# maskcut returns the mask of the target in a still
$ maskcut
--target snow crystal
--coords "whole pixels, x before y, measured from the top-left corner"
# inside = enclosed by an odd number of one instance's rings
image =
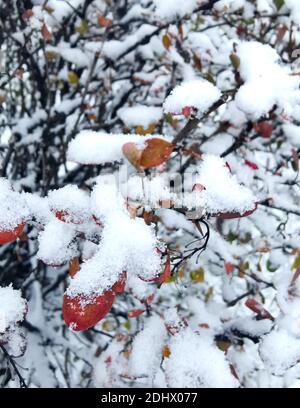
[[[62,188],[50,191],[48,194],[49,203],[51,210],[65,213],[64,214],[64,218],[68,221],[76,223],[80,223],[86,221],[91,217],[90,208],[90,198],[87,192],[81,190],[75,185],[68,185]]]
[[[131,127],[138,126],[142,126],[146,129],[152,124],[156,124],[162,117],[162,109],[157,107],[153,107],[141,105],[137,105],[132,107],[125,107],[118,110],[117,114],[127,127]]]
[[[256,119],[266,114],[276,105],[289,112],[293,110],[293,106],[300,98],[300,94],[298,90],[300,81],[298,77],[291,76],[289,70],[279,65],[278,61],[280,58],[275,49],[268,45],[264,45],[258,42],[242,42],[237,48],[237,53],[240,59],[240,72],[241,76],[245,82],[240,88],[235,98],[237,107],[254,119]]]
[[[272,373],[276,375],[280,375],[284,374],[286,370],[296,364],[300,359],[300,340],[291,335],[285,330],[277,330],[279,331],[274,331],[269,334],[265,336],[260,346],[260,354],[264,362]]]
[[[12,286],[6,287],[0,287],[0,334],[5,332],[9,328],[19,322],[23,320],[27,309],[26,302],[22,297],[20,290],[14,290]]]
[[[164,111],[168,113],[181,114],[184,107],[192,107],[198,109],[198,112],[202,114],[204,113],[220,98],[221,94],[219,90],[210,82],[202,79],[185,82],[180,85],[176,86],[169,96],[166,99],[164,103]]]
[[[183,5],[182,0],[154,0],[155,7],[155,13],[157,17],[165,19],[171,20],[177,17],[183,17],[187,14],[191,14],[197,5],[197,0],[185,0]]]
[[[37,258],[43,261],[45,264],[53,266],[59,266],[70,260],[74,256],[76,255],[76,249],[75,244],[71,244],[75,236],[76,232],[72,226],[56,219],[54,219],[47,224],[44,230],[40,233],[38,238],[39,244],[39,249],[37,254]]]
[[[229,365],[223,352],[216,347],[207,337],[202,337],[188,329],[185,330],[173,336],[169,346],[171,354],[166,363],[166,375],[168,386],[176,388],[234,388],[238,386],[238,382],[233,376],[230,371]]]
[[[137,377],[148,376],[153,379],[155,373],[159,366],[162,356],[162,352],[167,332],[163,321],[160,317],[155,315],[147,319],[144,329],[136,335],[132,344],[132,350],[129,362],[129,373],[132,375]]]
[[[28,219],[29,215],[29,210],[25,200],[22,195],[14,191],[11,186],[9,182],[4,178],[0,178],[0,204],[1,208],[0,217],[0,231],[5,231],[10,230],[16,228],[19,224],[24,223]]]

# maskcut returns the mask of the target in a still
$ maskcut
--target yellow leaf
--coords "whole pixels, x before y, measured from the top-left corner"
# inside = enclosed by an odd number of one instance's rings
[[[88,33],[89,31],[88,22],[84,19],[82,20],[81,21],[80,25],[75,28],[75,31],[82,35]]]
[[[74,71],[69,71],[68,74],[68,79],[69,83],[73,85],[77,85],[79,83],[79,79],[77,75]]]
[[[167,278],[164,282],[165,283],[171,283],[175,282],[176,278],[173,276],[171,276]]]
[[[165,34],[162,38],[162,42],[165,48],[168,49],[170,48],[171,44],[171,40],[169,35],[167,34]]]
[[[237,54],[233,53],[230,55],[230,59],[233,66],[236,70],[239,69],[240,65],[240,59]]]
[[[218,348],[224,352],[226,353],[231,345],[231,343],[226,341],[220,340],[216,342]]]
[[[204,278],[205,272],[203,268],[202,267],[198,269],[190,272],[190,277],[193,282],[200,283],[204,282]]]
[[[297,256],[294,261],[293,266],[292,264],[292,269],[298,269],[296,268],[300,267],[300,256]]]
[[[169,347],[166,345],[163,347],[162,354],[164,358],[169,358],[169,357],[171,354]]]
[[[210,287],[207,292],[205,296],[205,302],[207,303],[210,297],[212,296],[213,292],[213,287]]]
[[[52,60],[56,59],[58,54],[56,52],[52,51],[46,51],[45,54],[46,59],[48,60]]]
[[[114,330],[115,330],[115,325],[112,321],[108,320],[106,320],[102,323],[102,327],[104,331],[110,332]]]
[[[130,330],[131,326],[131,324],[130,320],[127,320],[123,325],[125,329]]]

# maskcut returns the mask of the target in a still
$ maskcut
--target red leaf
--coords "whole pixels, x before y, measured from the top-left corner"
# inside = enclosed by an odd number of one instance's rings
[[[266,121],[264,121],[262,122],[254,123],[253,127],[256,132],[265,138],[269,138],[271,137],[273,132],[273,128],[272,124]]]
[[[49,30],[46,24],[44,22],[41,29],[41,32],[44,40],[47,42],[51,42],[52,38],[52,35]]]
[[[77,257],[75,257],[71,259],[69,263],[69,276],[73,278],[76,275],[80,268],[79,258]]]
[[[153,302],[155,294],[154,293],[150,295],[146,298],[145,303],[149,306]]]
[[[33,13],[32,9],[28,9],[24,11],[22,15],[22,17],[24,21],[28,21],[33,15]]]
[[[294,170],[297,172],[299,172],[299,158],[297,150],[293,148],[292,151],[292,156],[293,162],[292,162]]]
[[[146,168],[158,166],[162,164],[168,160],[175,146],[169,142],[159,138],[155,138],[146,140],[145,144],[146,146],[142,152],[139,164],[143,167]]]
[[[249,210],[242,214],[237,212],[227,213],[222,213],[212,214],[213,217],[216,217],[220,219],[230,219],[241,218],[249,216],[255,212],[258,206],[258,203],[255,203],[255,207],[253,209]]]
[[[245,164],[249,167],[254,170],[258,170],[259,169],[257,165],[254,163],[248,160],[245,160]]]
[[[16,240],[22,233],[24,229],[25,225],[25,223],[21,223],[23,224],[19,224],[18,226],[11,230],[4,230],[0,231],[0,245],[3,244],[5,244]]]
[[[192,109],[190,106],[184,106],[186,107],[182,108],[182,115],[183,115],[187,118],[191,115]]]
[[[110,19],[109,19],[102,15],[99,15],[97,21],[98,19],[98,24],[102,27],[109,27],[111,26],[113,21]]]
[[[142,149],[139,149],[135,142],[129,142],[127,143],[125,143],[122,148],[122,151],[124,155],[131,164],[138,169],[142,166],[140,164],[142,153]]]
[[[230,262],[225,262],[224,264],[225,270],[228,275],[232,274],[233,270],[234,272],[235,266],[235,265]]]
[[[115,294],[111,291],[107,291],[100,295],[93,298],[83,295],[79,295],[73,298],[69,297],[68,295],[64,295],[63,306],[63,316],[65,323],[75,331],[87,330],[89,328],[94,326],[102,319],[103,319],[110,310],[114,302],[115,298]]]
[[[164,270],[161,275],[158,276],[155,280],[155,282],[162,284],[163,283],[170,277],[171,273],[171,263],[170,256],[168,256],[165,266]]]
[[[245,303],[245,304],[249,309],[255,313],[260,317],[263,319],[268,319],[274,321],[274,317],[260,304],[254,299],[252,298],[248,298]]]
[[[116,294],[120,294],[124,292],[126,284],[126,280],[127,276],[126,272],[123,272],[120,277],[118,281],[112,286],[112,291]]]
[[[193,192],[196,191],[201,191],[206,190],[206,187],[203,185],[199,183],[197,183],[193,186],[192,190]]]
[[[276,44],[280,43],[283,39],[286,33],[289,29],[288,28],[286,25],[281,25],[283,26],[280,26],[277,32]]]
[[[137,317],[146,311],[144,310],[146,309],[134,309],[128,312],[128,318],[133,318]]]

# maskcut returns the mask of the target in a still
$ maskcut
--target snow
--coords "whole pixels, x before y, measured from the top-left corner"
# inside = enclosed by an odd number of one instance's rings
[[[180,85],[176,86],[171,93],[166,99],[163,106],[166,113],[181,114],[184,107],[192,107],[197,109],[200,114],[204,113],[220,98],[221,94],[219,90],[211,83],[205,80],[199,79],[196,80],[184,82]]]
[[[291,11],[291,17],[294,23],[296,23],[298,26],[300,23],[300,6],[299,1],[295,0],[285,0],[284,4],[285,4],[287,8]]]
[[[60,46],[59,47],[49,46],[46,47],[46,52],[53,52],[59,54],[63,59],[79,68],[83,68],[88,67],[90,63],[89,56],[84,53],[81,49],[77,48],[70,48],[68,44],[60,44]]]
[[[76,233],[72,226],[56,219],[54,219],[48,223],[44,229],[39,235],[38,239],[39,243],[39,249],[37,254],[37,258],[41,260],[46,264],[52,266],[60,266],[65,263],[69,261],[72,257],[76,255],[76,247],[74,243],[72,243]]]
[[[116,379],[119,375],[123,374],[122,371],[124,364],[125,359],[122,355],[122,351],[124,348],[124,342],[119,340],[113,340],[105,351],[101,355],[96,361],[94,368],[94,381],[97,387],[103,388],[112,387],[115,385]]]
[[[292,145],[293,145],[298,148],[300,147],[300,126],[298,126],[290,123],[288,124],[284,124],[282,127],[283,131],[285,135]]]
[[[166,337],[166,330],[163,319],[155,315],[148,319],[143,330],[136,335],[132,344],[132,349],[129,362],[129,374],[138,377],[148,376],[153,379],[161,361],[163,348]]]
[[[125,158],[122,152],[122,148],[125,143],[132,142],[142,145],[145,140],[155,137],[155,135],[142,137],[137,135],[127,134],[109,134],[101,132],[86,131],[82,131],[69,143],[67,155],[68,160],[82,164],[90,164],[88,165],[103,164],[113,162],[120,162]]]
[[[90,259],[83,263],[79,271],[71,281],[67,293],[69,296],[74,297],[79,294],[83,294],[87,296],[91,296],[95,294],[99,295],[112,286],[118,279],[121,274],[126,271],[128,276],[132,275],[137,275],[145,279],[150,279],[156,276],[161,270],[160,258],[156,250],[157,243],[153,228],[145,224],[142,219],[135,218],[131,218],[124,208],[116,208],[106,215],[103,228],[101,241],[97,253]]]
[[[238,382],[233,376],[230,371],[229,365],[223,352],[213,345],[210,338],[202,337],[188,329],[185,330],[173,336],[170,342],[170,350],[171,354],[166,363],[166,374],[168,386],[174,388],[233,388],[238,387]]]
[[[182,17],[188,14],[193,12],[197,5],[197,0],[185,0],[183,8],[182,0],[154,0],[153,2],[155,6],[155,13],[157,17],[163,19],[172,20],[178,17]]]
[[[27,221],[29,217],[29,210],[25,200],[24,199],[21,194],[13,190],[9,182],[5,178],[0,178],[0,204],[1,208],[0,217],[0,231],[7,231],[11,230],[15,228],[19,225]]]
[[[20,322],[24,319],[27,308],[26,301],[22,297],[20,290],[15,290],[11,285],[6,287],[0,287],[0,323],[0,336],[9,328],[13,328],[13,326]]]
[[[9,245],[1,245],[0,343],[12,357],[29,387],[75,388],[104,387],[240,387],[245,388],[300,387],[300,260],[299,181],[297,154],[300,147],[300,70],[297,47],[300,42],[300,1],[246,0],[153,0],[111,2],[100,0],[32,0],[33,10],[19,10],[16,1],[12,2],[1,49],[0,134],[1,173],[8,179],[0,179],[0,232],[26,223],[26,233]],[[113,308],[85,334],[66,329],[67,315],[61,311],[64,294],[82,302],[83,306],[109,290],[125,275],[125,292],[112,294]],[[173,150],[171,159],[158,166],[143,169],[131,164],[124,145],[130,142],[139,152],[150,144],[145,141],[157,137],[172,142],[187,123],[196,125]],[[19,380],[7,358],[0,355],[0,383],[5,387],[19,387]],[[250,297],[272,314],[272,319],[262,319],[244,304]],[[158,279],[170,258],[172,275],[161,284]],[[52,37],[43,39],[42,26],[47,26]],[[100,16],[113,22],[107,29],[101,23]],[[0,13],[6,14],[5,2],[0,2]],[[78,263],[79,271],[74,275],[71,266]],[[29,307],[25,322],[26,303],[21,294],[28,300]],[[224,218],[252,213],[234,220]],[[204,5],[210,9],[198,11]]]
[[[89,194],[85,191],[81,190],[75,185],[68,185],[62,188],[50,191],[48,194],[49,206],[53,212],[64,212],[64,217],[67,222],[81,223],[90,219],[91,215],[90,208],[90,199]]]
[[[117,114],[126,126],[130,127],[139,126],[143,126],[146,130],[149,126],[149,125],[158,123],[162,117],[162,108],[140,105],[135,106],[122,108],[118,110]]]
[[[135,33],[127,36],[125,40],[121,41],[117,40],[111,40],[104,43],[103,49],[103,53],[109,58],[113,60],[117,59],[131,47],[143,40],[147,36],[152,34],[156,29],[156,27],[149,24],[142,24],[136,31]]]
[[[241,86],[236,95],[235,100],[238,108],[245,112],[250,118],[257,119],[266,114],[276,105],[289,113],[291,112],[295,103],[299,102],[300,98],[300,94],[298,90],[300,82],[298,76],[291,76],[289,70],[279,64],[280,58],[275,49],[268,45],[265,45],[254,41],[249,42],[244,42],[238,45],[237,50],[237,54],[240,59],[240,74],[245,83]]]
[[[40,223],[43,224],[47,224],[54,216],[52,212],[50,211],[48,199],[45,197],[40,197],[40,196],[29,193],[21,193],[24,198],[30,211],[31,216]]]
[[[52,24],[60,24],[67,17],[84,2],[83,0],[74,0],[70,3],[59,0],[48,0],[47,2],[47,6],[51,9],[53,10],[52,13],[47,15],[49,20]]]
[[[145,206],[153,208],[157,208],[161,207],[161,201],[166,200],[174,200],[175,196],[170,189],[170,184],[167,176],[164,174],[147,178],[136,175],[130,177],[127,182],[122,184],[121,189],[123,196],[133,202],[141,203]]]
[[[203,155],[203,159],[197,171],[198,173],[195,183],[202,185],[206,188],[199,192],[195,192],[190,195],[187,195],[185,204],[190,208],[201,207],[207,212],[212,214],[221,213],[233,212],[242,214],[255,208],[256,198],[250,190],[244,186],[240,185],[235,175],[231,175],[229,170],[224,160],[219,157],[214,155],[207,154]]]
[[[281,375],[285,373],[287,369],[298,363],[300,360],[300,340],[284,330],[275,330],[266,336],[265,336],[260,346],[260,354],[264,362],[269,370],[276,375]]]

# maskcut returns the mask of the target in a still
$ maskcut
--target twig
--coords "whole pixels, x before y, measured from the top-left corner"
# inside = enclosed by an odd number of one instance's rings
[[[7,351],[5,347],[1,344],[0,343],[0,347],[4,355],[12,366],[15,372],[19,379],[20,384],[20,388],[28,388],[28,387],[17,366],[13,358]]]

